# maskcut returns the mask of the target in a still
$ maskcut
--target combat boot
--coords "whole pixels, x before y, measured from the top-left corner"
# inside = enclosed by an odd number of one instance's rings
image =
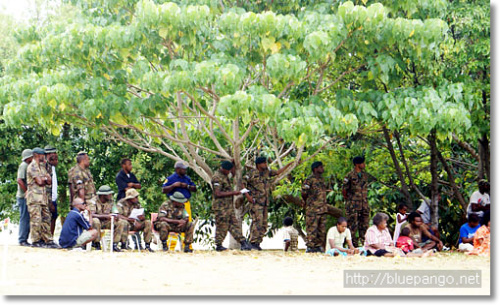
[[[307,246],[306,253],[315,253],[316,252],[316,248],[308,247]]]
[[[226,248],[221,245],[217,245],[216,247],[216,251],[224,251],[228,249]]]
[[[162,244],[163,251],[166,252],[169,250],[168,247],[167,242],[165,241],[163,241]]]
[[[244,240],[240,243],[241,245],[241,250],[244,251],[248,251],[252,250],[252,246],[245,240]]]
[[[193,251],[194,250],[190,249],[190,244],[186,244],[184,248],[184,252],[187,253],[192,253]]]
[[[118,246],[118,243],[113,243],[113,251],[116,252],[122,252]]]
[[[130,247],[129,248],[126,242],[121,242],[121,250],[132,250]]]
[[[45,245],[46,244],[42,241],[37,241],[39,242],[34,242],[32,243],[32,247],[39,248],[43,248]]]
[[[100,242],[92,242],[92,247],[96,249],[94,250],[101,250],[101,246]]]
[[[54,241],[49,241],[51,242],[45,243],[45,248],[56,249],[60,249],[61,247],[53,242]]]
[[[321,253],[325,252],[324,248],[321,246],[319,247],[317,247],[317,252]]]
[[[259,243],[251,243],[251,250],[255,250],[262,251],[262,248],[261,248]]]
[[[145,243],[145,250],[148,250],[150,252],[156,252],[150,248],[150,243]]]

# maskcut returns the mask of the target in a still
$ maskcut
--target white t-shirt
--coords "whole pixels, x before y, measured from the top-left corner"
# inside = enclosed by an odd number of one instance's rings
[[[284,243],[283,248],[285,250],[287,241],[290,241],[289,251],[297,251],[298,249],[298,232],[295,228],[291,227],[293,226],[283,227],[283,239]]]
[[[426,223],[431,223],[431,210],[429,205],[423,200],[421,200],[421,204],[417,210],[421,212],[422,213],[421,216],[423,223],[428,224]]]
[[[474,214],[478,215],[479,217],[483,217],[484,213],[484,211],[473,212],[472,209],[472,203],[478,203],[482,205],[483,206],[490,205],[490,197],[488,193],[481,194],[479,191],[475,191],[471,196],[470,198],[470,202],[467,209],[467,215]]]
[[[351,234],[350,229],[346,228],[345,232],[339,233],[336,225],[332,227],[328,230],[326,242],[326,248],[325,246],[326,251],[330,250],[332,248],[329,241],[330,239],[334,240],[334,244],[338,247],[340,247],[344,248],[344,244],[346,239],[351,241]]]

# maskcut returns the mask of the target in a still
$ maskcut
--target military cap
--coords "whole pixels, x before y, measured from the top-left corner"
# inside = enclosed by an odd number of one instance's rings
[[[365,158],[361,156],[357,156],[353,158],[353,163],[354,165],[359,164],[361,164],[365,162]]]
[[[77,153],[77,156],[82,155],[87,155],[87,152],[83,151],[81,151]]]
[[[37,147],[33,149],[33,154],[41,154],[45,155],[45,151],[41,148]]]
[[[316,161],[314,162],[313,162],[311,166],[311,170],[315,170],[314,169],[319,167],[324,165],[323,164],[321,161]]]
[[[57,149],[52,146],[48,145],[50,146],[46,146],[44,150],[46,151],[44,152],[48,154],[51,153],[56,153],[57,151]]]
[[[22,156],[22,161],[24,161],[29,158],[33,156],[33,151],[30,149],[25,149],[24,151],[23,149]]]
[[[179,168],[183,169],[187,169],[189,167],[182,161],[177,161],[174,166],[175,169]]]
[[[267,162],[267,158],[262,156],[257,158],[256,159],[255,161],[256,165],[260,164],[265,163]]]
[[[228,161],[224,161],[221,163],[221,167],[226,170],[231,170],[234,166],[234,164],[232,162]]]
[[[107,185],[102,185],[104,186],[101,186],[97,192],[97,195],[109,195],[114,193],[114,192],[111,188],[111,187]]]
[[[181,203],[185,203],[187,200],[184,195],[180,192],[174,192],[174,194],[169,197],[172,200]]]

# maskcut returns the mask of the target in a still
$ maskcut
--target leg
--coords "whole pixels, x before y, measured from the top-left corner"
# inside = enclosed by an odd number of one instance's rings
[[[215,244],[218,246],[222,246],[222,244],[227,234],[229,226],[229,219],[226,211],[215,211],[215,221],[216,227],[215,240]]]
[[[155,224],[155,229],[159,232],[160,240],[162,243],[167,241],[170,229],[170,227],[167,222],[163,221],[157,221]]]
[[[18,240],[20,244],[25,243],[27,243],[30,231],[30,218],[25,198],[17,198],[17,202],[19,207],[20,215],[19,235],[19,239]]]
[[[97,218],[93,218],[92,220],[93,222],[92,226],[97,232],[97,236],[98,236],[96,241],[99,242],[100,242],[101,232],[102,224],[101,226],[101,221]]]
[[[151,221],[147,219],[143,221],[144,225],[143,231],[144,237],[144,239],[145,243],[150,244],[152,240],[152,230]]]
[[[193,223],[191,222],[187,222],[184,229],[185,237],[185,242],[184,242],[186,246],[189,245],[190,245],[193,243],[194,227]]]
[[[367,230],[369,226],[370,209],[368,207],[364,207],[359,213],[358,216],[359,226],[358,230],[359,234],[359,240],[363,245],[364,243],[365,235]]]
[[[117,243],[120,242],[122,236],[124,231],[128,231],[127,228],[127,221],[126,221],[122,219],[115,219],[114,224],[113,243]]]
[[[50,230],[51,220],[51,214],[49,209],[47,205],[43,205],[42,207],[41,205],[42,223],[42,239],[47,243],[52,242],[53,238]]]
[[[316,213],[312,212],[306,212],[306,234],[307,232],[306,240],[306,244],[308,248],[313,248],[316,246],[315,243],[315,237],[317,229],[318,224],[316,220]]]
[[[425,244],[422,248],[423,251],[427,251],[433,249],[435,246],[436,248],[436,242],[435,242],[431,240],[429,240],[426,245]]]
[[[42,228],[42,206],[39,204],[34,203],[36,204],[31,204],[27,206],[30,216],[30,225],[31,237],[32,243],[37,243],[41,241],[42,236],[41,232]]]
[[[88,243],[96,240],[98,236],[98,234],[97,230],[93,229],[92,229],[82,232],[82,234],[77,239],[75,247],[78,247],[86,245]]]
[[[327,215],[325,214],[320,214],[322,215],[318,215],[318,231],[317,237],[319,245],[319,248],[320,246],[323,253],[326,246],[326,229]]]
[[[262,227],[262,231],[260,237],[259,243],[260,243],[264,240],[263,239],[267,232],[268,228],[268,207],[266,206],[264,207],[263,208],[263,216]]]
[[[252,222],[250,230],[251,231],[250,236],[250,243],[254,244],[255,243],[260,243],[259,239],[261,239],[260,235],[261,235],[263,219],[263,209],[257,204],[253,204],[253,205],[250,210],[250,216],[252,220]]]
[[[53,236],[54,234],[56,221],[58,216],[57,207],[57,201],[52,201],[49,199],[51,204],[52,204],[51,217],[51,235]]]
[[[245,239],[242,233],[241,223],[239,223],[236,217],[235,213],[233,209],[231,209],[229,217],[229,227],[228,229],[231,234],[235,239],[236,240],[240,242],[240,243],[244,241]]]
[[[359,226],[358,219],[358,215],[355,209],[354,209],[349,206],[346,210],[346,216],[348,224],[349,229],[350,228],[352,239],[353,246],[356,247],[360,244],[358,242],[358,238],[356,235],[358,231],[358,224]]]

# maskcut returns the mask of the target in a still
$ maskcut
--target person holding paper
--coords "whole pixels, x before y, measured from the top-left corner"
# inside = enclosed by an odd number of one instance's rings
[[[118,252],[122,251],[117,247],[124,231],[128,231],[128,221],[123,219],[117,219],[117,217],[112,215],[113,197],[114,192],[109,185],[102,185],[97,192],[98,197],[96,203],[89,206],[89,208],[92,213],[93,228],[97,230],[98,234],[96,240],[92,242],[92,246],[97,250],[101,250],[100,238],[101,240],[101,229],[111,229],[111,217],[115,217],[114,223],[113,242],[113,251]],[[124,248],[125,245],[121,244]]]
[[[129,229],[135,231],[143,231],[144,233],[145,249],[151,252],[155,252],[151,249],[150,244],[152,240],[152,234],[151,221],[146,219],[145,218],[143,213],[137,216],[135,214],[134,209],[141,209],[139,202],[139,194],[136,189],[131,188],[126,191],[126,197],[121,199],[117,204],[118,209],[119,213],[118,218],[126,220],[129,224]]]
[[[185,203],[189,200],[180,192],[176,192],[171,196],[170,196],[168,201],[164,202],[159,209],[158,217],[154,224],[156,229],[160,234],[160,238],[163,247],[163,251],[168,251],[167,239],[170,232],[185,233],[184,248],[184,252],[188,253],[193,252],[190,246],[193,241],[194,226],[192,222],[189,221],[189,216],[185,209]]]
[[[221,251],[228,250],[222,244],[228,232],[241,244],[241,250],[251,250],[251,245],[246,240],[242,233],[241,223],[237,221],[234,208],[233,197],[249,190],[234,191],[230,180],[228,176],[231,172],[233,176],[235,172],[235,168],[233,163],[229,161],[223,161],[219,170],[215,172],[212,178],[213,200],[212,209],[215,215],[216,232],[215,237],[216,251]]]
[[[262,250],[260,245],[268,228],[267,218],[268,220],[268,208],[272,184],[272,177],[279,175],[287,169],[292,163],[290,163],[278,170],[273,170],[268,168],[266,157],[259,157],[255,159],[256,168],[249,170],[243,178],[244,187],[250,191],[244,194],[245,196],[250,203],[250,216],[252,220],[251,229],[250,242],[253,250]]]

